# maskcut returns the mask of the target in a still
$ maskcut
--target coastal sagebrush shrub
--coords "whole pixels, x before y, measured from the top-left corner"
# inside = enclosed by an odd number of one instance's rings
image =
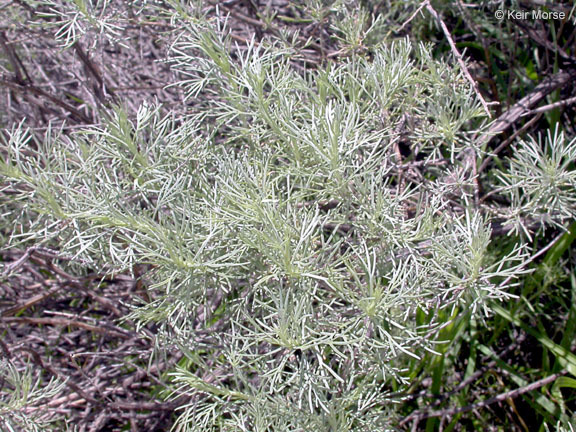
[[[403,40],[372,45],[369,53],[354,54],[309,70],[285,39],[232,43],[224,23],[174,14],[179,30],[168,59],[182,78],[190,115],[176,118],[152,103],[142,105],[133,119],[120,106],[108,113],[106,123],[64,135],[50,133],[38,140],[26,131],[25,124],[15,125],[3,143],[0,170],[10,194],[3,210],[18,220],[11,228],[10,244],[54,246],[81,266],[108,272],[130,271],[138,264],[150,269],[144,278],[153,300],[134,309],[133,317],[141,323],[157,322],[159,350],[176,345],[185,356],[171,375],[172,397],[188,395],[188,403],[180,408],[176,431],[374,431],[393,426],[398,400],[392,391],[411,384],[405,373],[407,358],[417,358],[442,346],[441,330],[459,317],[489,316],[491,301],[506,300],[517,277],[525,272],[530,252],[521,242],[504,253],[493,247],[492,221],[511,211],[520,225],[533,206],[557,223],[574,214],[573,175],[565,158],[573,157],[575,142],[552,136],[549,149],[519,153],[502,172],[493,174],[485,187],[501,187],[510,196],[509,207],[494,210],[478,202],[479,181],[468,155],[480,161],[487,150],[477,145],[487,122],[476,96],[459,68],[433,58],[429,46]],[[553,203],[542,196],[553,188],[556,193]]]

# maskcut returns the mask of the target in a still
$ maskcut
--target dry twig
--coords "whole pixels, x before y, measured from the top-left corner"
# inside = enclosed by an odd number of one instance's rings
[[[558,378],[566,374],[566,371],[554,374],[545,378],[539,380],[527,385],[498,395],[478,403],[462,407],[445,409],[436,411],[416,411],[403,419],[400,423],[400,427],[414,420],[416,424],[420,421],[428,418],[439,417],[450,417],[460,413],[468,412],[482,408],[498,402],[502,402],[509,399],[514,399],[521,395],[537,389],[552,383]]]
[[[451,48],[451,50],[462,70],[466,78],[470,83],[485,111],[488,117],[492,117],[487,103],[480,92],[476,81],[472,77],[465,63],[461,54],[458,50],[455,44],[450,32],[442,19],[430,3],[429,0],[426,0],[423,4],[433,17],[437,20],[441,27],[443,32],[446,37]]]

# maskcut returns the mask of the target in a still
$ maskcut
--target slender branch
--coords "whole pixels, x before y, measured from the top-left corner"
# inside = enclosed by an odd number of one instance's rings
[[[97,82],[97,85],[94,86],[96,95],[100,101],[103,101],[107,91],[108,91],[113,98],[116,96],[113,89],[107,85],[103,76],[99,68],[90,58],[83,48],[79,41],[78,41],[72,45],[81,60],[84,64],[86,68],[93,77]]]
[[[550,384],[558,378],[566,374],[566,370],[539,380],[527,385],[498,395],[478,403],[456,408],[452,408],[435,411],[417,411],[411,414],[402,420],[399,425],[401,426],[413,420],[417,423],[421,420],[436,417],[446,417],[483,408],[490,405],[498,402],[502,402],[508,399],[514,399],[521,395]]]
[[[49,363],[43,361],[40,355],[34,349],[27,347],[19,347],[16,351],[26,352],[30,354],[34,362],[40,367],[48,372],[55,377],[62,379],[62,374],[58,373]],[[64,379],[65,384],[74,391],[79,394],[82,398],[95,404],[99,404],[97,400],[89,395],[78,385],[69,379]]]
[[[74,107],[67,103],[62,101],[56,97],[37,87],[29,85],[22,85],[5,80],[0,80],[0,84],[12,89],[13,90],[21,92],[25,94],[29,91],[38,95],[44,97],[60,107],[66,110],[75,117],[79,120],[85,123],[91,123],[91,120],[89,118]]]
[[[35,246],[27,249],[20,258],[6,266],[2,274],[4,276],[5,276],[17,270],[34,254],[47,258],[58,259],[69,261],[76,261],[84,265],[89,265],[88,262],[80,258],[65,255],[58,251],[48,248],[40,246]]]
[[[129,339],[131,336],[125,333],[118,328],[116,330],[100,326],[93,325],[80,321],[66,318],[48,317],[1,317],[0,322],[8,324],[13,323],[23,323],[37,325],[50,325],[68,327],[75,327],[112,337],[116,337],[125,339]]]
[[[492,117],[487,103],[479,91],[477,83],[472,77],[465,63],[461,54],[458,50],[454,42],[450,32],[444,22],[436,11],[429,2],[430,1],[426,0],[424,4],[426,8],[430,13],[439,23],[447,39],[452,51],[458,62],[465,76],[472,86],[488,117]]]
[[[555,90],[562,87],[571,82],[576,78],[576,68],[568,70],[562,70],[555,74],[546,78],[526,96],[512,106],[492,123],[487,132],[480,137],[479,142],[480,146],[487,144],[497,135],[505,131],[534,106]]]
[[[498,155],[500,152],[510,145],[511,142],[528,129],[541,118],[542,114],[538,114],[525,124],[512,135],[508,138],[493,151],[482,163],[477,172],[482,172],[489,164],[493,160],[494,156]]]
[[[398,33],[402,31],[421,11],[427,4],[429,4],[428,0],[422,2],[418,8],[416,10],[408,19],[397,31]]]
[[[530,115],[538,113],[543,113],[551,110],[556,108],[563,107],[576,103],[576,97],[572,97],[565,100],[563,100],[553,103],[542,106],[532,110],[524,114],[525,115]]]
[[[143,410],[150,411],[172,411],[181,406],[181,401],[163,402],[156,402],[134,401],[119,401],[117,402],[113,402],[107,405],[114,409],[126,410],[126,409],[139,411]]]
[[[0,317],[5,317],[12,316],[24,310],[29,308],[54,294],[63,288],[63,285],[59,284],[45,292],[34,296],[30,298],[25,301],[3,310],[0,313]]]
[[[425,0],[424,4],[429,13],[437,20],[441,27],[443,32],[447,39],[452,51],[466,78],[470,83],[483,108],[489,118],[492,118],[488,105],[479,90],[477,82],[472,77],[465,63],[461,54],[458,50],[451,35],[451,34],[443,20],[432,6],[428,0]],[[472,170],[472,179],[474,186],[474,201],[477,208],[479,206],[480,196],[480,185],[478,177],[477,163],[476,161],[477,157],[475,149],[471,147],[465,150],[462,155],[463,155],[464,167]]]
[[[520,20],[511,20],[514,24],[522,29],[534,42],[552,52],[556,53],[565,59],[571,61],[576,61],[576,58],[568,54],[563,48],[558,45],[558,43],[554,43],[547,39],[543,38],[539,32],[535,29],[527,25]]]
[[[3,31],[0,31],[0,45],[5,52],[14,70],[15,75],[18,83],[23,84],[27,81],[30,82],[32,81],[25,67],[20,59]]]

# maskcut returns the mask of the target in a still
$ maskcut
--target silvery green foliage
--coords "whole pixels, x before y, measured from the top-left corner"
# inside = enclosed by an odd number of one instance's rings
[[[25,431],[36,432],[51,430],[49,423],[41,418],[46,409],[45,404],[62,391],[63,383],[53,379],[46,384],[42,384],[37,368],[29,364],[23,369],[19,369],[13,362],[4,358],[0,358],[0,431],[13,432]]]
[[[225,24],[188,17],[175,21],[181,31],[173,46],[170,60],[181,75],[191,112],[184,120],[161,115],[159,106],[143,105],[135,118],[130,118],[119,108],[109,115],[108,123],[66,136],[51,132],[29,146],[32,138],[23,125],[15,126],[4,144],[0,170],[14,199],[7,205],[24,223],[14,225],[11,244],[58,244],[62,252],[82,263],[108,271],[126,271],[141,263],[152,269],[147,277],[154,301],[133,311],[140,323],[156,322],[160,325],[159,346],[177,344],[186,357],[172,374],[173,396],[189,395],[189,403],[181,408],[175,431],[382,431],[393,421],[395,401],[390,392],[390,383],[409,384],[403,373],[403,359],[434,350],[439,330],[459,314],[489,314],[488,301],[506,299],[510,281],[523,272],[528,253],[521,246],[504,256],[491,252],[491,225],[483,209],[474,204],[473,179],[458,155],[475,144],[471,121],[480,119],[482,111],[460,71],[432,58],[429,46],[414,46],[405,40],[375,47],[371,56],[356,56],[312,70],[304,69],[288,43],[269,42],[234,45],[226,35]],[[420,184],[404,182],[396,145],[405,138],[431,168]],[[511,195],[522,189],[518,179],[534,158],[546,159],[535,150],[512,161],[509,176],[502,176]],[[527,194],[512,200],[512,211],[525,212],[538,195],[540,177],[534,177]],[[562,169],[565,157],[552,157],[542,177]],[[574,143],[554,140],[559,155],[572,154]],[[556,212],[572,196],[563,179]]]
[[[142,1],[130,2],[129,8],[132,14],[108,0],[43,0],[39,2],[31,2],[29,10],[37,7],[37,25],[50,28],[54,31],[54,39],[64,48],[69,48],[86,35],[104,38],[116,42],[122,40],[122,34],[129,22],[131,17],[140,13],[142,9],[146,7],[147,0]]]
[[[525,221],[531,218],[542,219],[547,222],[561,226],[563,222],[573,219],[576,215],[576,197],[573,193],[576,189],[576,172],[573,168],[576,157],[576,139],[568,140],[562,132],[557,129],[553,132],[549,131],[546,137],[520,141],[506,171],[499,173],[498,177],[503,186],[503,190],[512,204],[509,208],[503,209],[502,214],[515,231],[520,231],[530,236]]]

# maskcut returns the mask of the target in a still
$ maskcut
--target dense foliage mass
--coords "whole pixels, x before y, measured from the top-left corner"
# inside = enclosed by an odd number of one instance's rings
[[[571,81],[576,75],[574,20],[561,3],[562,19],[494,23],[494,10],[521,8],[517,5],[477,5],[404,2],[274,2],[260,6],[255,2],[41,2],[6,3],[10,16],[7,32],[1,32],[3,84],[14,110],[4,112],[0,166],[2,178],[2,234],[6,242],[4,283],[16,288],[16,276],[38,271],[65,284],[72,279],[96,301],[116,313],[114,332],[138,330],[148,343],[150,358],[117,357],[126,375],[164,359],[152,386],[125,403],[104,395],[102,386],[87,387],[47,365],[53,356],[27,348],[33,363],[15,357],[19,347],[10,336],[3,344],[0,428],[108,430],[140,430],[135,411],[172,411],[173,429],[184,431],[373,431],[412,428],[460,430],[495,428],[571,428],[576,369],[574,350],[576,285],[572,248],[576,210],[576,139]],[[63,58],[73,54],[73,93],[63,84],[44,91],[35,57],[9,39],[27,25],[40,30]],[[50,296],[9,303],[2,315],[3,327],[35,323],[53,325],[35,305]],[[73,392],[82,397],[96,417],[91,425],[73,421],[73,405],[60,412],[45,402]],[[119,276],[132,278],[135,293],[125,314],[97,293],[104,287],[112,293]],[[155,87],[144,66],[148,55],[164,83]],[[510,25],[527,34],[515,44],[496,38],[511,32]],[[534,48],[512,63],[516,48]],[[28,265],[34,256],[43,257],[38,270]],[[98,315],[75,306],[76,316]],[[145,396],[168,403],[140,403]],[[136,62],[140,71],[131,76],[130,61]],[[143,78],[150,93],[137,92]],[[15,319],[23,312],[34,315],[27,321]],[[130,416],[115,414],[129,405]],[[543,25],[548,32],[533,35]]]

